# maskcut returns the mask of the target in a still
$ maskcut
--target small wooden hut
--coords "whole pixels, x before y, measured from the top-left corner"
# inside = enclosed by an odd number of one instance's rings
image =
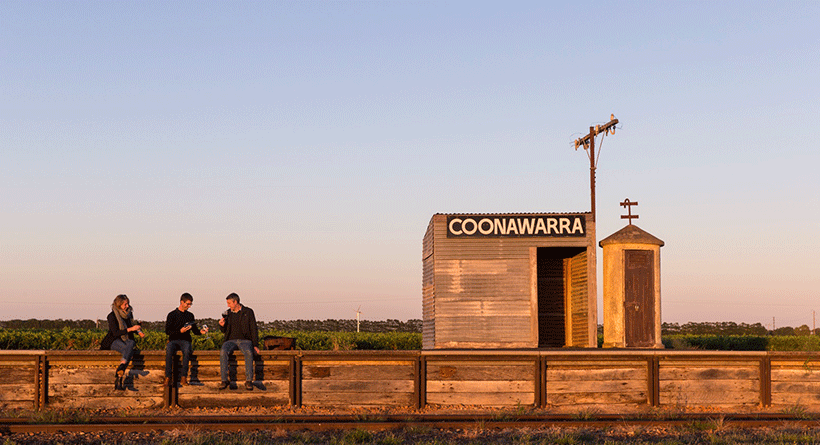
[[[513,214],[435,214],[429,223],[423,243],[423,349],[459,348],[484,349],[577,347],[597,347],[597,301],[594,223],[590,213],[543,213]]]

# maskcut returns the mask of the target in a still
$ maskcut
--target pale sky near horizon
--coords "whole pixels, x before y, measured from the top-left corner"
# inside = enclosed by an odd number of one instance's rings
[[[104,318],[115,295],[129,294],[138,319],[162,321],[184,291],[194,294],[194,315],[217,318],[228,293],[237,292],[260,320],[355,318],[357,308],[369,320],[421,318],[421,247],[427,224],[434,213],[573,212],[589,211],[589,161],[571,142],[614,114],[620,121],[617,133],[604,139],[597,172],[598,239],[623,228],[621,200],[638,201],[636,225],[661,239],[663,322],[726,321],[812,327],[814,310],[820,311],[817,231],[820,219],[817,126],[820,121],[820,3],[812,1],[630,1],[624,2],[320,1],[139,1],[0,1],[0,318]]]

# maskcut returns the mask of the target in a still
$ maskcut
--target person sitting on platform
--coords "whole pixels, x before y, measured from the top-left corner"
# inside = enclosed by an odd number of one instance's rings
[[[134,337],[135,332],[142,337],[146,336],[141,330],[141,326],[134,321],[133,310],[130,306],[130,300],[126,295],[123,294],[116,296],[111,306],[112,312],[107,315],[108,327],[108,332],[101,343],[100,349],[105,350],[115,350],[121,353],[121,363],[117,368],[115,374],[115,390],[125,390],[124,379],[125,371],[132,358],[136,348],[136,343]]]
[[[165,386],[170,386],[173,380],[172,369],[173,361],[177,350],[182,352],[180,385],[188,385],[188,372],[190,359],[193,349],[191,331],[197,335],[203,335],[209,331],[205,325],[202,329],[198,329],[194,315],[188,310],[192,305],[193,297],[188,293],[183,293],[180,298],[180,302],[179,307],[170,312],[166,317],[165,331],[168,336],[168,341],[166,347],[165,374]]]
[[[219,321],[220,329],[225,334],[220,353],[220,365],[221,379],[220,390],[228,388],[229,384],[229,356],[237,349],[242,351],[245,361],[245,390],[253,390],[254,372],[254,352],[259,355],[258,340],[258,328],[253,310],[240,304],[240,297],[235,293],[231,293],[226,298],[228,309]]]

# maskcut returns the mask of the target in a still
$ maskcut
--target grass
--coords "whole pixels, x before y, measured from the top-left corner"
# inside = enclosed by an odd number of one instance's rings
[[[710,445],[791,444],[820,444],[820,428],[791,428],[745,430],[723,427],[716,422],[679,429],[649,428],[618,428],[596,429],[561,428],[502,430],[444,430],[428,429],[420,430],[370,431],[359,429],[344,431],[318,432],[300,431],[288,432],[272,430],[263,430],[251,432],[205,432],[192,430],[180,431],[163,431],[140,437],[125,434],[109,433],[104,437],[92,434],[80,435],[42,436],[3,434],[0,438],[0,445],[17,445],[52,442],[76,445],[96,443],[124,444],[201,445],[306,445],[321,444],[344,445],[474,445],[490,443],[505,445],[542,445],[550,444],[569,445],[584,444],[607,445],[611,444],[650,445],[706,444]]]
[[[61,410],[52,409],[33,412],[28,419],[29,423],[36,424],[83,424],[91,422],[92,416],[87,412],[80,410]]]
[[[4,433],[0,425],[0,445],[25,445],[49,443],[80,445],[101,443],[123,445],[129,444],[234,445],[307,445],[320,444],[343,445],[474,445],[490,443],[503,445],[582,444],[606,445],[611,444],[648,445],[706,444],[711,445],[790,444],[820,444],[820,422],[813,427],[807,427],[795,422],[784,422],[773,428],[740,429],[720,415],[692,420],[678,426],[633,425],[627,419],[655,419],[659,420],[680,418],[679,411],[659,409],[639,416],[626,416],[623,423],[602,428],[578,427],[534,427],[500,430],[492,426],[492,422],[479,421],[460,429],[444,430],[425,425],[409,424],[400,430],[374,431],[363,429],[363,425],[351,430],[337,431],[291,431],[278,429],[275,423],[265,429],[251,432],[218,432],[197,430],[195,426],[174,430],[157,431],[140,435],[110,432],[102,433],[56,433],[52,435],[23,435]],[[40,412],[7,410],[0,413],[12,418],[26,417],[33,424],[84,424],[94,419],[92,414],[82,410],[47,410]],[[802,406],[796,405],[783,411],[794,419],[805,419],[813,416]],[[585,410],[577,416],[577,420],[593,420],[599,413],[595,410]],[[516,417],[526,411],[517,407],[503,416]],[[379,414],[361,415],[361,422],[367,422],[379,417]]]
[[[797,404],[782,410],[782,413],[791,417],[795,419],[807,420],[813,417],[811,413],[808,412],[807,408],[801,405]]]

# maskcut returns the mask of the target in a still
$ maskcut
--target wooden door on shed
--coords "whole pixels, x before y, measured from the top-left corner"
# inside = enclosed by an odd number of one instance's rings
[[[655,310],[654,285],[654,252],[650,250],[625,250],[625,266],[624,270],[625,296],[624,303],[625,343],[626,347],[650,347],[655,344],[654,331]]]

